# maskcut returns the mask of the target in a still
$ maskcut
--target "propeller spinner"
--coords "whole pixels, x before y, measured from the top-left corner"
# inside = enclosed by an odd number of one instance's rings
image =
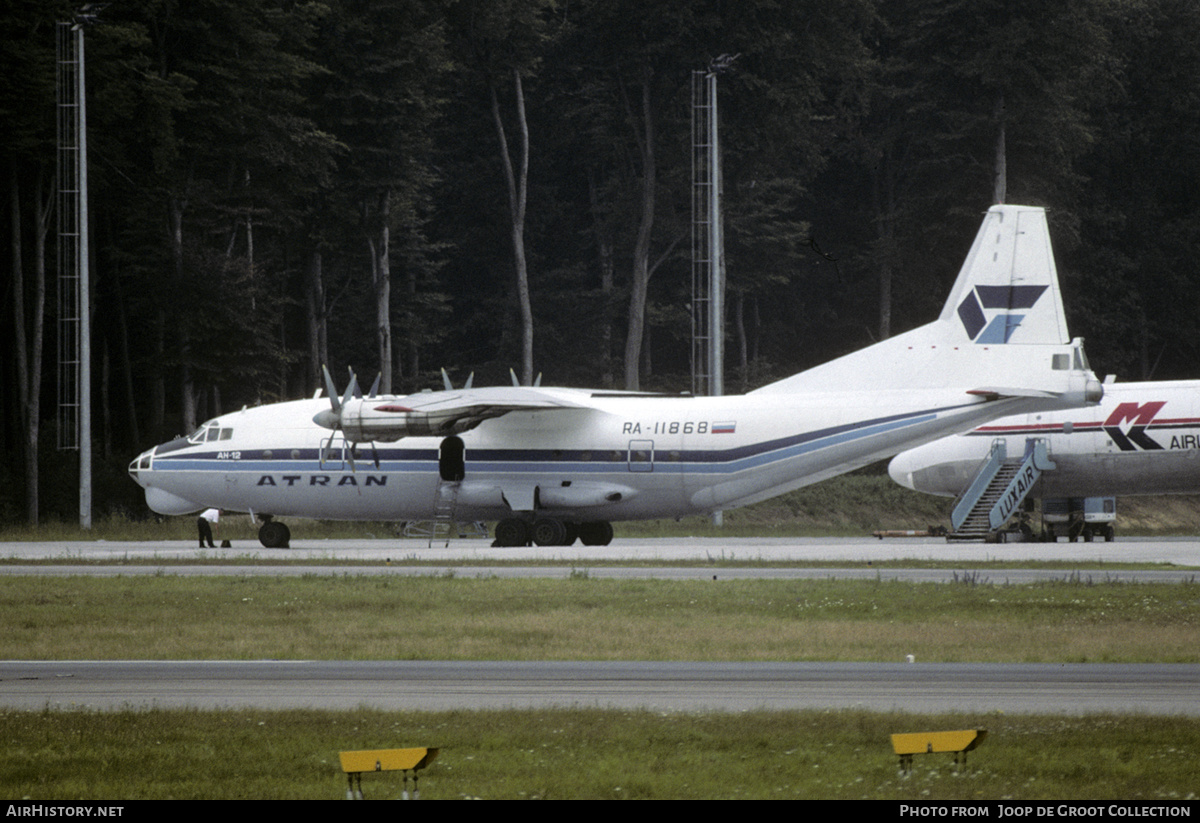
[[[324,410],[314,415],[313,421],[324,428],[332,430],[338,430],[342,429],[341,416],[346,403],[359,392],[357,381],[354,372],[350,369],[350,380],[343,397],[339,400],[337,390],[327,366],[322,366],[331,405],[331,410]]]

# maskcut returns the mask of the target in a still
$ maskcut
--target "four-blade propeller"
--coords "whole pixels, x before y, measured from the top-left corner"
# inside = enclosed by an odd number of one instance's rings
[[[331,408],[314,414],[313,421],[324,428],[345,433],[342,420],[343,414],[348,403],[354,398],[361,400],[363,396],[353,369],[349,369],[350,379],[344,394],[339,400],[337,390],[328,368],[324,366],[323,371]],[[322,466],[328,460],[333,444],[334,437],[332,433],[324,442],[320,450],[319,461]],[[352,472],[356,470],[355,461],[355,453],[357,443],[346,437],[349,448],[344,452]],[[367,396],[369,398],[375,397],[380,383],[381,374],[375,380]],[[375,466],[379,469],[379,460],[377,450],[372,442]]]

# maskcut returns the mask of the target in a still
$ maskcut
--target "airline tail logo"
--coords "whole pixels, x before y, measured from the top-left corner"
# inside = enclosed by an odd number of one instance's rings
[[[1144,450],[1162,450],[1162,446],[1146,434],[1145,430],[1167,401],[1156,401],[1140,404],[1134,402],[1120,403],[1104,423],[1104,430],[1122,451],[1134,451],[1140,448]],[[1121,428],[1124,423],[1132,423],[1126,432]]]
[[[1007,285],[999,286],[977,285],[958,306],[957,312],[964,328],[971,340],[979,344],[1006,344],[1018,326],[1049,286],[1023,286]],[[1023,311],[1017,314],[1013,309]]]

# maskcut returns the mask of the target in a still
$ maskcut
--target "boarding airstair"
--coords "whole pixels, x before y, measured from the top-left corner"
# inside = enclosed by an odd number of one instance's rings
[[[1005,524],[1017,511],[1043,472],[1055,469],[1055,465],[1049,458],[1045,439],[1031,438],[1026,440],[1024,455],[1018,459],[1007,459],[1005,439],[994,440],[990,453],[966,491],[959,497],[951,516],[952,531],[946,536],[948,541],[962,542],[973,541],[990,542],[996,540]]]
[[[461,486],[461,481],[449,481],[439,478],[434,497],[434,519],[431,525],[428,547],[432,548],[434,541],[443,540],[443,547],[448,547],[450,539],[455,529],[455,515],[459,491]]]
[[[456,520],[458,499],[461,488],[461,481],[452,481],[440,480],[434,492],[434,516],[433,520],[408,521],[403,524],[400,534],[407,538],[427,539],[427,547],[432,548],[435,541],[441,541],[443,548],[448,547],[451,537],[484,538],[489,537],[486,523],[479,521],[461,523]]]

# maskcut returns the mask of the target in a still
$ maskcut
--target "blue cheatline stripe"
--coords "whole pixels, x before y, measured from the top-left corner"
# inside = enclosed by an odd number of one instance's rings
[[[928,414],[924,416],[886,423],[807,441],[751,457],[718,465],[715,469],[712,464],[702,464],[694,463],[683,468],[684,472],[710,472],[732,473],[762,466],[819,451],[826,448],[852,442],[936,419],[937,414]]]
[[[972,406],[977,403],[965,403],[956,406],[876,418],[728,449],[655,450],[655,465],[663,470],[675,468],[682,472],[733,473],[934,420],[942,413]],[[473,471],[523,473],[567,470],[579,473],[602,473],[625,470],[626,449],[468,449],[468,464]],[[298,459],[263,459],[263,450],[239,450],[243,457],[237,460],[217,459],[217,454],[230,451],[225,449],[196,454],[155,456],[154,470],[263,472],[277,475],[290,472],[349,472],[349,464],[339,459],[319,462],[320,449],[298,449]],[[357,471],[427,471],[438,462],[435,449],[375,448],[365,446],[356,451],[355,465]],[[381,468],[374,468],[377,454]]]

